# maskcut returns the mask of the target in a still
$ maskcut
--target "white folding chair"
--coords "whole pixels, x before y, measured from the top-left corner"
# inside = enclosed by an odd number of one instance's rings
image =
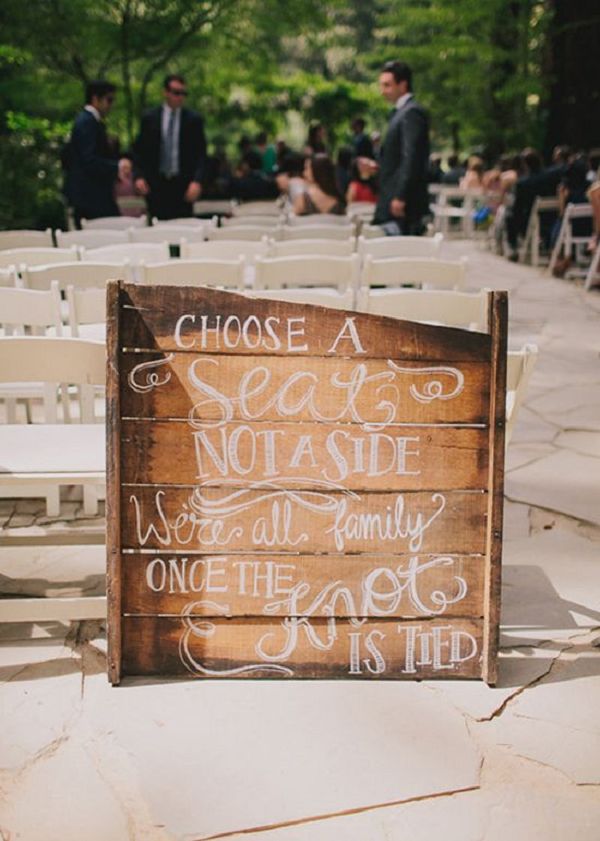
[[[290,214],[287,219],[287,224],[294,226],[304,226],[325,225],[346,226],[354,224],[353,220],[347,215],[322,213],[318,214],[298,215]]]
[[[385,231],[382,227],[378,225],[368,224],[362,224],[360,231],[361,236],[367,239],[376,238],[381,238],[385,236]]]
[[[233,211],[233,203],[230,199],[214,200],[201,199],[193,203],[193,212],[195,217],[200,217],[204,218],[222,215],[230,215]],[[177,221],[182,221],[178,219]]]
[[[62,328],[59,287],[54,281],[47,291],[33,291],[28,289],[0,287],[0,322],[4,336],[27,335],[43,336],[49,334],[56,336],[62,335]],[[39,381],[33,382],[25,382],[13,381],[9,384],[0,384],[0,398],[4,403],[7,422],[13,424],[17,422],[17,405],[19,401],[25,403],[26,420],[31,422],[32,414],[31,400],[35,400],[43,402],[45,416],[52,422],[57,422],[55,395]],[[63,408],[68,411],[68,406],[64,403]]]
[[[184,237],[189,241],[196,241],[201,242],[205,240],[205,227],[201,225],[193,226],[173,225],[161,224],[155,226],[139,229],[130,229],[129,234],[131,243],[145,243],[168,242],[169,245],[179,245],[181,239]]]
[[[295,239],[329,239],[346,240],[355,236],[355,226],[351,224],[339,225],[326,224],[322,225],[315,222],[312,224],[291,226],[289,225],[283,226],[280,230],[280,236],[276,237],[284,240]]]
[[[221,225],[225,228],[236,228],[252,226],[265,228],[265,233],[279,226],[280,221],[280,217],[269,215],[243,215],[241,216],[235,216],[221,219]]]
[[[486,289],[471,293],[452,290],[424,289],[368,289],[359,289],[357,309],[367,313],[394,317],[406,320],[454,327],[488,333],[488,293]]]
[[[438,201],[431,206],[434,218],[434,230],[443,233],[446,237],[453,234],[470,238],[474,232],[473,214],[478,200],[482,198],[483,194],[482,190],[466,190],[456,187],[449,187],[441,190],[438,197]],[[455,226],[451,225],[454,220]]]
[[[126,243],[118,245],[86,249],[81,250],[81,262],[90,262],[123,263],[126,259],[134,266],[139,265],[140,261],[159,262],[169,260],[170,252],[168,242],[164,241],[159,243]]]
[[[354,253],[355,241],[353,237],[346,240],[316,239],[282,240],[269,242],[269,257],[310,256],[322,255],[337,256],[350,256]]]
[[[59,288],[64,290],[70,285],[80,288],[105,288],[108,279],[122,279],[129,282],[133,281],[131,267],[127,261],[111,263],[95,262],[84,262],[78,261],[45,266],[28,267],[23,273],[23,283],[26,288],[37,290],[49,289],[52,281],[58,282]]]
[[[519,261],[523,263],[530,262],[532,266],[537,267],[540,263],[541,239],[541,221],[540,217],[542,213],[548,214],[553,213],[557,216],[559,209],[559,202],[558,198],[552,197],[543,197],[537,196],[530,211],[526,233],[524,240],[519,251]]]
[[[18,278],[18,274],[15,266],[14,265],[4,269],[0,269],[0,288],[5,287],[9,288],[16,287],[19,282]]]
[[[246,240],[211,240],[203,242],[188,242],[187,239],[182,239],[180,245],[180,255],[182,259],[215,259],[234,260],[242,256],[249,262],[258,256],[268,256],[268,244],[267,237],[263,236],[259,241]]]
[[[588,292],[591,288],[600,284],[600,245],[596,247],[596,248],[592,256],[592,259],[585,278],[584,290]]]
[[[170,227],[175,226],[189,228],[204,228],[208,225],[216,227],[217,217],[213,217],[210,219],[201,219],[193,216],[191,217],[179,217],[167,220],[161,220],[156,217],[152,217],[152,226],[155,227],[165,226]]]
[[[506,419],[505,444],[508,448],[515,425],[518,411],[525,395],[529,379],[537,360],[538,350],[537,346],[533,344],[526,344],[518,351],[509,351],[507,357],[506,400]]]
[[[358,237],[357,246],[357,252],[362,257],[369,255],[375,259],[398,257],[412,258],[417,257],[438,258],[443,240],[443,236],[440,232],[431,237],[407,236],[393,236],[373,238],[366,238],[362,235]]]
[[[32,266],[71,261],[75,261],[79,259],[79,255],[76,247],[65,248],[43,247],[37,248],[33,247],[31,248],[22,248],[0,251],[0,267],[7,268],[11,266]]]
[[[564,211],[560,231],[553,250],[547,272],[551,274],[562,251],[567,256],[571,256],[575,248],[576,257],[580,257],[583,250],[588,244],[590,237],[589,233],[584,236],[574,236],[572,226],[574,221],[581,219],[593,219],[593,213],[591,204],[576,204],[568,203]],[[576,274],[585,276],[588,272],[575,269],[570,269],[568,274],[572,275]]]
[[[64,247],[75,246],[90,249],[126,243],[129,241],[129,235],[127,230],[101,229],[88,229],[64,232],[58,229],[55,233],[58,247]]]
[[[103,423],[95,423],[93,399],[81,399],[80,423],[66,424],[56,423],[4,424],[0,438],[0,495],[12,497],[49,495],[48,516],[57,516],[60,512],[59,490],[61,486],[74,485],[84,487],[84,510],[91,515],[97,511],[96,487],[105,484],[105,431]],[[102,343],[62,337],[0,337],[0,383],[44,381],[56,389],[62,384],[77,386],[79,395],[105,383],[105,349]],[[6,619],[4,602],[0,611],[0,618]]]
[[[447,261],[428,258],[389,258],[377,260],[367,255],[364,261],[360,281],[360,287],[378,286],[386,287],[411,286],[421,288],[451,289],[460,290],[464,288],[465,282],[467,262],[466,258],[456,261]]]
[[[48,227],[45,231],[24,229],[0,231],[0,250],[28,248],[36,248],[53,247],[54,243],[51,229]]]
[[[257,201],[250,201],[232,205],[231,212],[234,216],[256,215],[279,216],[281,213],[281,206],[279,200],[261,200]]]
[[[131,228],[140,228],[146,226],[146,219],[143,215],[139,217],[121,216],[115,216],[101,217],[89,220],[82,218],[81,223],[83,230],[94,230],[98,229],[105,230],[127,230]]]
[[[208,241],[229,240],[233,240],[260,241],[268,234],[272,239],[280,239],[280,228],[276,227],[266,228],[261,225],[245,225],[239,226],[217,228],[206,231]]]
[[[331,287],[343,292],[350,288],[355,294],[359,272],[359,260],[357,255],[342,257],[320,255],[274,258],[258,258],[256,261],[255,290],[308,287]]]
[[[284,301],[294,303],[319,305],[336,309],[349,310],[354,309],[354,291],[351,287],[341,292],[335,289],[306,287],[308,288],[265,289],[244,293],[250,297]]]
[[[81,288],[69,284],[66,289],[66,297],[68,313],[68,323],[71,337],[81,338],[104,342],[106,341],[106,288],[95,287]]]
[[[241,257],[236,260],[192,260],[182,259],[153,264],[140,264],[140,283],[154,285],[163,284],[168,285],[221,287],[242,290],[244,286],[244,278],[245,260]]]

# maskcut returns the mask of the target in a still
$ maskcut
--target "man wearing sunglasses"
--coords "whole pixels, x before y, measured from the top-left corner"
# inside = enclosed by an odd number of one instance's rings
[[[165,77],[163,90],[164,100],[163,105],[149,111],[142,119],[140,130],[134,146],[134,165],[135,185],[139,193],[145,196],[150,214],[160,219],[169,219],[192,215],[194,201],[200,196],[202,179],[206,160],[206,144],[202,118],[195,112],[183,107],[187,93],[184,78],[176,73]]]
[[[112,108],[116,92],[115,85],[105,80],[93,80],[86,85],[86,104],[75,120],[63,164],[66,171],[64,192],[69,204],[73,207],[76,225],[79,229],[82,218],[91,219],[106,216],[120,215],[114,195],[114,187],[118,178],[123,178],[127,161],[117,161],[111,152],[104,120]]]

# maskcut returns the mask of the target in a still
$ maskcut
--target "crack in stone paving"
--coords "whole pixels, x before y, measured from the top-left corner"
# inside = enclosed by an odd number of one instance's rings
[[[506,709],[513,701],[527,690],[532,688],[549,676],[559,661],[563,654],[575,647],[573,643],[563,644],[557,654],[551,660],[549,665],[545,672],[521,687],[519,687],[502,702],[490,715],[473,719],[479,723],[485,723],[501,716]],[[544,648],[543,645],[538,648]]]
[[[215,834],[208,836],[198,836],[192,841],[216,841],[216,839],[223,839],[232,838],[239,835],[245,835],[304,825],[324,820],[366,813],[372,811],[399,806],[407,804],[446,798],[480,790],[480,784],[446,791],[426,794],[389,802],[334,812],[266,825],[237,830],[229,832]]]

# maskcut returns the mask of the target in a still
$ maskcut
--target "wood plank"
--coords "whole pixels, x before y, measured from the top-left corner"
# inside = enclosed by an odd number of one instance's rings
[[[428,364],[401,360],[321,358],[312,359],[283,357],[211,356],[190,353],[156,354],[125,353],[121,359],[121,389],[122,417],[187,418],[200,425],[210,421],[306,421],[388,425],[393,423],[430,424],[445,423],[486,424],[489,417],[489,364],[478,362]]]
[[[473,678],[481,676],[482,620],[426,620],[416,621],[303,618],[282,620],[248,619],[232,622],[226,619],[209,620],[190,617],[123,617],[124,650],[124,673],[132,675],[179,675],[218,678],[322,678],[389,679]]]
[[[216,289],[165,286],[157,287],[123,284],[122,347],[175,351],[184,349],[225,354],[285,354],[290,351],[296,355],[325,356],[331,352],[348,356],[373,356],[411,359],[490,360],[490,335],[405,321],[392,318],[341,311],[319,306],[252,298]],[[348,338],[352,328],[356,331],[362,353],[355,342]],[[177,339],[176,332],[178,321],[183,318]],[[352,320],[353,328],[347,326],[347,318]]]
[[[505,437],[506,383],[507,340],[508,332],[508,297],[506,292],[495,292],[491,298],[489,323],[491,324],[493,345],[490,417],[489,430],[489,482],[487,528],[487,555],[485,589],[484,656],[482,677],[490,685],[495,685],[497,678],[497,669],[501,598],[502,532],[503,524]]]
[[[403,553],[410,552],[478,554],[485,552],[487,494],[482,492],[358,493],[338,491],[325,484],[322,490],[288,490],[273,483],[265,483],[259,488],[231,489],[219,487],[172,487],[132,486],[122,488],[121,521],[123,547],[207,553],[253,552],[353,553],[360,552]]]
[[[110,682],[114,685],[120,683],[122,650],[121,623],[121,532],[120,528],[121,516],[121,487],[120,466],[121,462],[120,441],[120,375],[119,366],[121,358],[119,351],[120,316],[122,311],[119,300],[120,294],[120,281],[109,281],[107,285],[107,383],[106,406],[106,449],[107,455],[106,478],[107,482],[106,503],[107,583],[108,649],[108,674]]]
[[[354,490],[485,489],[488,477],[486,429],[474,428],[394,426],[379,432],[362,430],[355,425],[300,423],[274,424],[252,423],[248,424],[230,423],[216,428],[196,429],[184,421],[123,420],[121,424],[121,442],[125,455],[121,470],[121,481],[126,484],[192,484],[196,482],[225,480],[229,483],[247,484],[248,480],[285,480],[287,488],[305,486],[312,479],[343,483],[345,488]]]
[[[181,555],[157,552],[152,554],[127,554],[123,556],[123,612],[127,614],[178,615],[185,611],[194,616],[245,616],[430,617],[483,616],[484,557],[480,555],[276,555],[231,555],[227,556]]]

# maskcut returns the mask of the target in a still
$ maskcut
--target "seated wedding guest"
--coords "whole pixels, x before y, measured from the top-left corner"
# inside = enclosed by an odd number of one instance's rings
[[[593,221],[593,233],[588,248],[588,253],[594,253],[600,244],[600,168],[596,174],[596,180],[589,188],[587,196],[592,207]]]
[[[119,202],[119,199],[124,199],[135,198],[140,199],[140,195],[135,187],[133,175],[133,166],[131,154],[125,153],[122,158],[123,162],[120,179],[116,184],[114,190],[114,194],[122,216],[133,217],[140,217],[146,213],[146,209],[143,202],[139,204],[134,203],[130,206],[125,202]]]
[[[321,123],[311,124],[309,128],[306,146],[304,151],[306,155],[313,155],[319,153],[327,153],[327,133],[325,128]]]
[[[429,183],[438,184],[442,183],[444,173],[441,164],[442,159],[440,154],[434,153],[430,155],[429,164],[428,177]]]
[[[508,256],[513,261],[518,260],[518,250],[519,239],[525,236],[532,206],[537,196],[546,196],[554,194],[549,186],[552,179],[547,180],[542,172],[542,159],[537,150],[527,146],[520,155],[520,173],[513,190],[514,198],[512,205],[506,212],[506,228],[508,245],[510,250]],[[557,188],[558,180],[554,185],[554,192]]]
[[[483,179],[483,188],[485,192],[496,194],[499,198],[503,197],[505,193],[513,187],[518,178],[519,161],[517,155],[504,155],[499,160],[492,168],[484,172]]]
[[[460,163],[458,155],[452,153],[447,160],[447,169],[443,176],[442,184],[458,186],[460,179],[464,176],[466,169]]]
[[[481,190],[483,186],[483,181],[484,167],[483,160],[478,156],[473,155],[468,158],[467,165],[467,169],[464,176],[460,179],[459,184],[460,189],[467,190]]]
[[[352,179],[350,182],[346,195],[346,200],[348,204],[355,202],[367,202],[376,204],[378,188],[377,175],[378,166],[373,160],[363,157],[358,157],[353,166]]]
[[[365,131],[366,125],[366,121],[361,117],[357,117],[352,120],[351,126],[352,136],[351,144],[352,148],[353,158],[364,157],[374,159],[374,153],[372,140]]]
[[[236,176],[231,177],[229,183],[229,193],[231,197],[246,201],[253,200],[272,199],[278,197],[278,189],[273,178],[269,178],[262,170],[262,161],[260,156],[256,151],[252,150],[245,153]]]
[[[564,175],[558,189],[559,208],[559,217],[556,221],[552,230],[551,245],[555,244],[559,234],[564,213],[568,204],[584,204],[588,202],[588,195],[589,183],[587,179],[588,165],[586,157],[582,155],[574,155],[568,164]],[[573,220],[571,227],[572,233],[575,237],[585,237],[592,234],[590,220],[587,218]],[[562,277],[571,264],[573,257],[572,253],[563,253],[556,262],[553,272],[555,277]]]
[[[292,206],[294,201],[307,190],[307,185],[303,178],[304,162],[304,156],[295,152],[289,152],[282,160],[276,175],[276,183],[281,195],[285,196]]]
[[[277,158],[277,154],[275,146],[267,143],[267,134],[265,131],[261,131],[256,135],[255,142],[255,149],[261,157],[262,165],[262,171],[269,175],[273,174],[276,166]]]
[[[335,176],[335,167],[329,156],[325,154],[317,154],[306,160],[304,170],[304,177],[308,185],[306,192],[296,198],[293,204],[294,212],[299,215],[304,215],[324,213],[329,213],[344,215],[346,208],[346,204],[337,187]]]

